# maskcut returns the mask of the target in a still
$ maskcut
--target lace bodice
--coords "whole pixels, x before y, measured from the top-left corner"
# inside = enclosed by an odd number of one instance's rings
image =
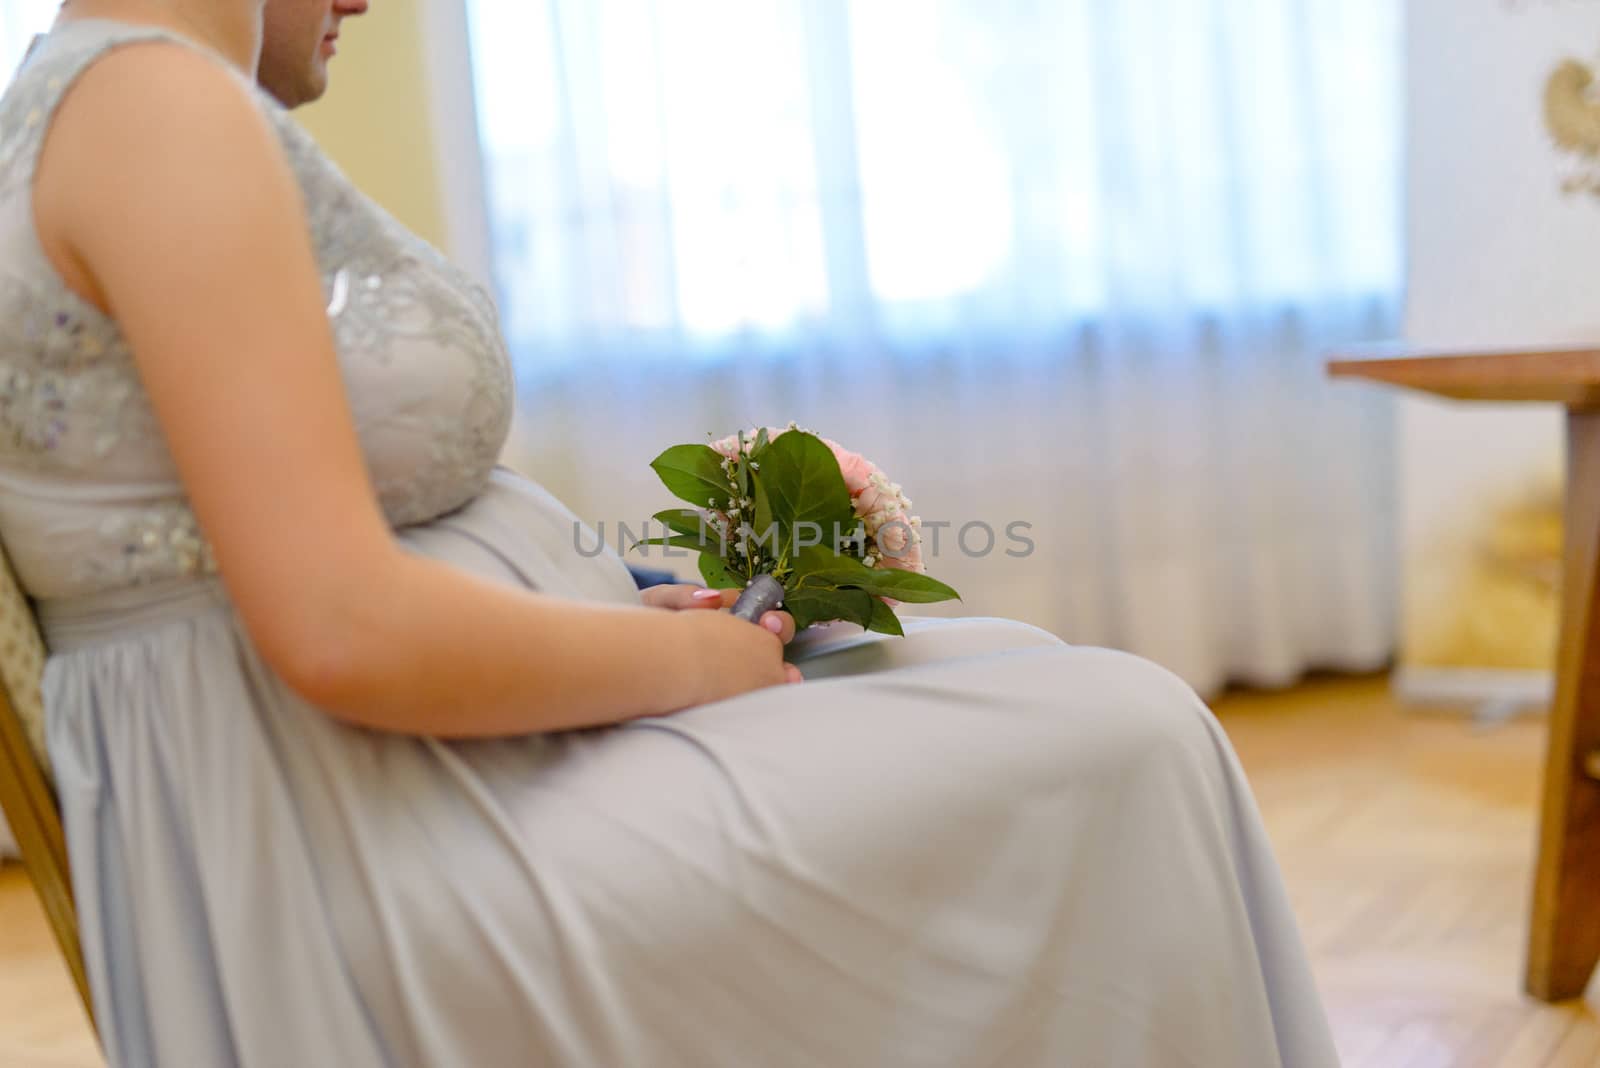
[[[41,249],[33,224],[31,181],[50,117],[70,85],[94,60],[120,44],[157,38],[182,41],[164,30],[97,21],[70,22],[40,42],[0,102],[0,536],[27,591],[37,598],[61,597],[210,572],[216,566],[185,496],[127,347],[114,323],[68,290]],[[251,86],[275,129],[302,187],[342,372],[363,449],[384,513],[395,528],[424,521],[461,507],[484,487],[509,431],[512,401],[509,365],[491,301],[478,285],[359,192],[279,105]]]

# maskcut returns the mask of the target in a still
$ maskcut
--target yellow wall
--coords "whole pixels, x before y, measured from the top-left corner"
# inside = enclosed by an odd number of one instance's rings
[[[338,55],[331,62],[330,90],[323,100],[297,111],[297,116],[333,159],[360,188],[419,235],[441,249],[446,247],[446,227],[424,53],[420,0],[375,0],[367,15],[347,20],[341,33]]]

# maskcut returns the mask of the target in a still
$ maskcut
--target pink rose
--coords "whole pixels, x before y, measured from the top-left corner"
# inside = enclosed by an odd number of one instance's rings
[[[855,497],[854,504],[856,516],[864,519],[887,508],[892,509],[896,502],[894,497],[882,486],[875,482],[869,482],[868,486]]]
[[[896,516],[881,526],[877,531],[876,540],[885,553],[885,557],[894,558],[902,557],[911,543],[911,529],[903,517]]]
[[[918,572],[925,570],[917,521],[902,510],[896,509],[872,532],[877,548],[877,555],[883,567]]]
[[[829,446],[838,462],[845,482],[853,499],[859,497],[871,485],[871,476],[879,470],[876,466],[861,455],[846,449],[832,440],[823,438],[824,443]],[[858,508],[857,515],[862,514]]]
[[[896,569],[920,573],[926,570],[922,552],[920,536],[912,535],[903,551],[893,550],[897,555],[886,552],[882,557],[881,566]],[[884,532],[888,534],[899,529],[898,526],[891,526]]]

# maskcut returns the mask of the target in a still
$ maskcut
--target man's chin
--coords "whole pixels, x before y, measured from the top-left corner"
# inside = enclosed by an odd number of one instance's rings
[[[322,98],[326,93],[329,87],[329,76],[325,64],[318,64],[309,74],[302,87],[302,104],[310,104]]]

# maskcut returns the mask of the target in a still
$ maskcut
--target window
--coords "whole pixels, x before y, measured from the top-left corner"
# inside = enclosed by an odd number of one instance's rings
[[[1396,291],[1399,272],[1400,11],[1387,0],[629,0],[477,0],[469,6],[497,276],[512,344],[524,362],[564,361],[592,347],[682,358],[830,331],[932,339],[956,329],[994,335],[1057,330],[1120,310],[1226,309]]]

